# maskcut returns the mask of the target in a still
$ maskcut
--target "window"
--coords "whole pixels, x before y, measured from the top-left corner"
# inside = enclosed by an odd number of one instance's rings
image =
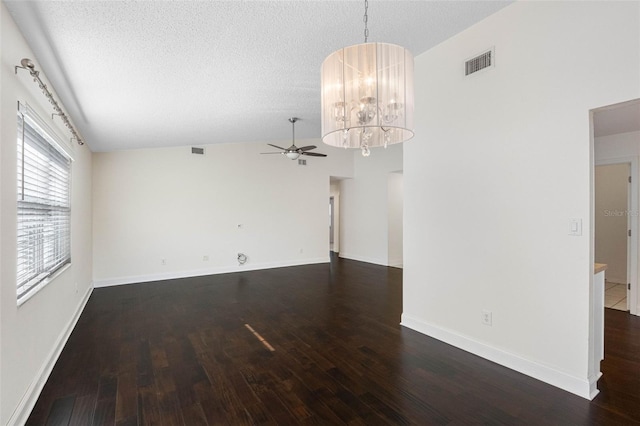
[[[19,304],[48,283],[50,277],[70,262],[70,193],[71,159],[64,151],[56,136],[28,106],[20,104],[18,110],[17,167],[17,299]]]

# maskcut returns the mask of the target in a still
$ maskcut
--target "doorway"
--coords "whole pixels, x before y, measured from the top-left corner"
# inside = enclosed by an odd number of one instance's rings
[[[605,307],[625,311],[629,311],[630,272],[630,265],[633,260],[629,258],[631,250],[630,246],[631,240],[630,236],[632,211],[630,207],[631,199],[631,163],[596,164],[594,180],[595,216],[595,262],[608,265],[606,273],[605,292]]]
[[[590,299],[589,348],[589,380],[592,388],[597,394],[597,381],[601,374],[600,362],[606,355],[604,344],[604,318],[606,290],[611,285],[602,281],[609,280],[623,281],[618,296],[626,296],[625,300],[616,303],[618,309],[623,309],[633,315],[638,315],[638,245],[640,241],[638,217],[638,181],[640,177],[638,166],[640,155],[640,99],[630,101],[590,110],[591,185],[591,226]],[[619,255],[610,257],[606,261],[612,262],[612,271],[604,270],[604,277],[594,274],[595,261],[607,251],[602,240],[605,229],[612,226],[621,229],[623,236],[616,239],[615,245]],[[607,197],[618,199],[609,207],[602,203],[602,199]],[[603,182],[614,179],[618,184],[607,185]],[[626,257],[626,266],[623,262]]]
[[[332,195],[329,199],[329,235],[330,251],[334,253],[334,202],[334,198]]]
[[[403,206],[404,202],[403,187],[403,171],[389,172],[388,179],[388,185],[387,189],[388,199],[387,211],[388,215],[388,266],[399,268],[403,268]]]
[[[640,146],[640,98],[630,101],[598,108],[591,111],[592,137],[594,160],[592,195],[593,220],[592,261],[602,261],[603,251],[609,251],[608,258],[605,262],[609,265],[604,278],[612,283],[606,287],[612,288],[612,284],[623,284],[617,288],[615,297],[621,297],[616,308],[626,310],[634,315],[640,314],[638,292],[638,246],[640,242],[639,211],[638,203],[640,174],[639,170]],[[601,231],[615,224],[626,232],[624,244],[619,238],[617,243],[603,242]],[[615,191],[619,201],[609,207],[596,205],[603,196],[612,198]],[[618,179],[618,188],[608,187],[602,180],[604,175],[609,175],[605,180]],[[606,244],[613,244],[618,248],[607,249]],[[617,179],[611,176],[618,174]]]
[[[344,178],[338,177],[330,176],[329,205],[329,252],[335,254],[340,254],[341,231],[340,216],[341,206],[340,208],[341,188],[341,183]]]

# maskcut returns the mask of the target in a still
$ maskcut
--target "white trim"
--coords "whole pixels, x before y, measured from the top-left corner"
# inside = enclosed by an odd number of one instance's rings
[[[99,288],[119,285],[175,279],[230,273],[267,269],[323,263],[330,263],[329,257],[323,257],[321,258],[314,258],[302,260],[295,260],[284,262],[274,262],[254,264],[246,264],[238,266],[229,266],[194,270],[182,271],[178,271],[156,274],[130,276],[99,280],[94,280],[94,287]]]
[[[368,263],[384,266],[389,266],[388,260],[382,259],[371,258],[363,256],[353,255],[348,253],[340,252],[338,257],[342,258]]]
[[[426,322],[406,314],[402,314],[401,325],[491,361],[569,392],[590,400],[594,398],[598,392],[596,386],[598,377],[583,379],[575,377],[549,366],[534,362],[512,353],[491,346],[468,337]]]
[[[78,306],[74,314],[62,331],[55,344],[23,396],[6,424],[13,425],[18,425],[25,424],[39,397],[64,347],[88,301],[94,287],[90,285]]]

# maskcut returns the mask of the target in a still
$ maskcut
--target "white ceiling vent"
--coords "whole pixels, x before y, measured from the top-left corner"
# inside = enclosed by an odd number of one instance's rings
[[[205,153],[205,149],[200,147],[192,147],[191,149],[191,153],[195,155],[204,155]]]
[[[480,71],[494,67],[495,57],[495,53],[494,48],[492,48],[470,59],[465,62],[465,76],[471,75]]]

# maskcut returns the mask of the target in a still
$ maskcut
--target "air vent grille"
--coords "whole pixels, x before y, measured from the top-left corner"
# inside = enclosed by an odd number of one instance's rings
[[[494,53],[493,48],[475,57],[470,59],[465,62],[465,75],[467,76],[482,70],[493,66],[494,58]]]
[[[192,147],[191,149],[191,153],[197,155],[204,155],[205,153],[205,152],[204,148],[198,147]]]
[[[306,159],[298,159],[298,165],[306,166],[307,162],[306,164]]]

